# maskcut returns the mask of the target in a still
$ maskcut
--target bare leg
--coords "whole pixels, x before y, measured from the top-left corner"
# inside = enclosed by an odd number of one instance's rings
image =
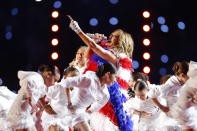
[[[82,122],[77,124],[74,126],[74,131],[90,131],[90,128],[88,123],[86,122]]]
[[[52,125],[49,127],[49,131],[57,131],[57,126]]]

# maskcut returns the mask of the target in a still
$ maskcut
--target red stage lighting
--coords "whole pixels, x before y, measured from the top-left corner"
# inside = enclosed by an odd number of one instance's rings
[[[57,38],[53,38],[51,41],[51,45],[53,46],[57,46],[59,44],[59,40]]]
[[[145,19],[150,18],[150,12],[148,11],[144,11],[143,14],[143,16]]]
[[[145,66],[143,69],[143,71],[145,74],[149,74],[151,70],[149,66]]]
[[[150,26],[146,24],[146,25],[143,26],[143,31],[145,32],[149,32],[150,30]]]
[[[149,60],[150,58],[150,53],[146,52],[143,54],[143,58],[146,60]]]
[[[52,25],[51,29],[53,32],[57,32],[59,30],[59,26],[57,24],[53,24],[55,25]]]
[[[51,14],[52,18],[58,18],[59,16],[59,12],[57,11],[53,11]]]
[[[51,55],[51,59],[55,61],[56,60],[57,60],[59,56],[57,52],[53,52]]]
[[[150,44],[150,40],[147,38],[146,37],[143,41],[144,46],[149,46]]]

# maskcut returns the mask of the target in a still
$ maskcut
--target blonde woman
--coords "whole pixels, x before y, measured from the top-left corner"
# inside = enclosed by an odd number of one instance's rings
[[[91,50],[99,56],[106,61],[110,62],[115,65],[118,69],[116,82],[112,85],[113,87],[108,88],[108,90],[110,94],[110,102],[107,103],[99,112],[108,117],[106,118],[113,122],[114,130],[116,130],[118,125],[120,130],[132,130],[132,123],[130,119],[127,115],[123,108],[122,103],[125,100],[122,100],[122,96],[121,92],[127,94],[128,84],[131,75],[132,69],[131,67],[132,65],[131,59],[133,51],[134,45],[133,39],[129,33],[127,33],[120,29],[113,31],[109,37],[109,41],[105,44],[109,49],[107,50],[98,44],[81,30],[81,29],[76,21],[71,20],[70,27],[73,31],[75,31],[78,35],[88,47]],[[97,129],[94,127],[95,130],[106,130],[101,128],[106,127],[100,123],[99,125],[103,127]],[[99,59],[96,63],[101,63]],[[118,85],[122,87],[119,89]],[[103,35],[100,35],[101,39]],[[124,118],[122,120],[122,114]],[[110,114],[108,113],[111,112]]]
[[[77,51],[75,58],[69,65],[69,66],[74,67],[78,70],[79,70],[80,74],[84,74],[83,73],[85,70],[87,62],[86,53],[87,47],[85,46],[81,46]]]

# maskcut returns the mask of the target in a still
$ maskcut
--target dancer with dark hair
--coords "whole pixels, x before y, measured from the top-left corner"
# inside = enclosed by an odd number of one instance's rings
[[[55,80],[58,80],[59,74],[59,70],[58,72],[57,67],[46,65],[41,65],[39,68],[39,73],[35,72],[23,71],[19,71],[18,73],[18,77],[20,81],[20,85],[21,87],[15,100],[10,109],[8,113],[7,119],[8,125],[7,125],[9,129],[12,129],[18,131],[26,131],[33,128],[35,124],[31,113],[35,111],[35,106],[40,97],[41,98],[44,97],[46,93],[46,86],[50,86],[54,84]],[[50,111],[50,108],[46,106],[45,109],[46,111]]]
[[[66,78],[67,79],[62,79],[62,81],[48,90],[47,97],[51,99],[50,102],[52,107],[59,116],[61,116],[65,117],[65,123],[70,123],[73,128],[74,126],[74,130],[86,131],[90,131],[90,128],[88,123],[89,114],[97,111],[105,105],[109,99],[109,94],[108,94],[106,85],[113,85],[111,84],[115,81],[116,73],[116,67],[109,63],[104,63],[106,64],[101,65],[97,68],[96,73],[91,71],[86,72],[86,74],[78,76]],[[66,88],[70,88],[73,87],[77,89],[78,91],[72,95],[71,96],[72,106],[74,110],[68,112],[68,108],[65,104],[66,96],[64,93],[64,97],[60,97],[56,97],[56,92],[61,94],[62,90]],[[59,99],[59,103],[58,101],[53,99]],[[90,108],[86,108],[90,106]],[[61,88],[61,90],[58,89]],[[55,103],[52,102],[54,101]]]

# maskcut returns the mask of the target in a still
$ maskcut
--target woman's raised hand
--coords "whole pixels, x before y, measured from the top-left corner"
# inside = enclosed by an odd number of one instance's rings
[[[80,32],[82,32],[81,28],[79,27],[78,22],[74,21],[70,15],[67,15],[70,20],[70,24],[69,27],[78,34]]]

